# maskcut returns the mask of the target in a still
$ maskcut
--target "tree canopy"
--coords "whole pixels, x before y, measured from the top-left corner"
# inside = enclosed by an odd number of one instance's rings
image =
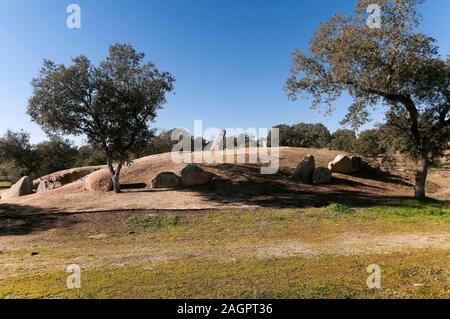
[[[353,130],[345,129],[339,129],[331,135],[331,146],[330,144],[331,149],[344,151],[347,152],[351,152],[354,150],[354,146],[357,139],[356,136],[355,132]]]
[[[306,93],[313,97],[313,108],[324,104],[328,111],[332,111],[333,102],[346,91],[352,97],[353,101],[343,122],[359,127],[370,119],[370,110],[382,104],[388,109],[388,126],[402,130],[404,140],[408,140],[407,149],[401,149],[409,155],[414,155],[418,162],[418,169],[416,179],[416,197],[425,198],[425,182],[429,164],[438,156],[442,155],[443,145],[443,136],[447,136],[450,123],[449,113],[450,107],[450,58],[443,59],[439,54],[436,42],[433,38],[416,31],[420,18],[415,7],[424,0],[378,0],[382,13],[381,28],[368,28],[366,10],[373,0],[358,0],[355,14],[347,16],[338,13],[327,22],[321,24],[312,37],[308,54],[296,50],[293,55],[293,62],[290,76],[286,83],[286,88],[289,98],[295,100],[299,93]]]
[[[72,64],[67,66],[46,60],[38,76],[32,81],[33,93],[29,100],[28,113],[48,134],[61,134],[86,135],[89,144],[104,151],[116,192],[120,192],[119,176],[122,166],[131,159],[132,154],[147,144],[152,135],[149,125],[155,118],[157,110],[162,108],[166,101],[166,93],[173,91],[174,76],[166,72],[160,72],[152,62],[144,62],[145,55],[135,50],[132,46],[124,44],[116,44],[110,47],[108,57],[95,67],[86,56],[80,56],[72,59]],[[117,166],[113,166],[113,160],[117,161]]]
[[[291,125],[281,124],[274,127],[279,129],[279,134],[280,138],[279,145],[289,147],[316,148],[324,148],[329,147],[331,139],[331,135],[329,131],[323,124],[319,123],[314,124],[299,123],[297,124]],[[270,134],[267,140],[270,141]]]

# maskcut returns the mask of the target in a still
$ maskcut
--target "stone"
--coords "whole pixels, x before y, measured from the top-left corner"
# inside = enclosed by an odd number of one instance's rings
[[[33,186],[32,182],[30,178],[26,176],[24,176],[9,189],[1,194],[1,199],[4,200],[16,198],[33,194]]]
[[[55,189],[74,182],[83,178],[92,173],[101,169],[101,167],[83,167],[81,168],[75,168],[62,171],[47,175],[33,181],[33,185],[34,189],[38,189],[41,185],[41,192],[51,190],[47,188]],[[47,181],[47,183],[42,184],[43,181]]]
[[[317,184],[328,184],[332,182],[332,173],[328,168],[324,167],[319,167],[315,169],[313,175],[313,182]]]
[[[223,150],[224,146],[224,140],[226,136],[226,130],[221,130],[214,140],[210,149],[210,151],[219,151]]]
[[[355,156],[351,156],[352,166],[352,172],[358,172],[362,169],[363,163],[361,157]]]
[[[315,160],[314,156],[310,155],[307,155],[303,160],[297,167],[292,177],[294,180],[298,180],[303,182],[306,183],[311,183],[313,180],[313,173],[315,169]]]
[[[202,185],[207,183],[210,182],[213,176],[211,173],[207,172],[204,170],[199,166],[195,164],[188,164],[181,172],[181,181],[183,186],[193,186]]]
[[[338,155],[333,161],[329,163],[328,167],[331,172],[334,173],[338,173],[347,174],[352,172],[353,170],[352,161],[350,157],[346,155]]]
[[[59,182],[53,182],[49,180],[42,180],[37,188],[36,194],[37,193],[43,193],[52,190],[62,187],[62,184]]]
[[[85,181],[85,186],[87,190],[94,192],[108,192],[112,190],[113,188],[113,182],[111,178],[111,176],[108,170],[107,169],[104,169],[97,171],[87,176],[86,180]]]
[[[179,186],[181,183],[181,178],[174,173],[172,172],[162,172],[157,175],[152,181],[152,188],[173,188]]]

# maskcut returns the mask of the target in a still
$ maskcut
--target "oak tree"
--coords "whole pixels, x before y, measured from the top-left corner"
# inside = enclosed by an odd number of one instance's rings
[[[318,28],[311,39],[309,54],[296,50],[294,54],[291,75],[286,83],[286,89],[290,98],[295,99],[299,93],[311,94],[314,108],[324,104],[330,111],[334,101],[345,91],[354,99],[343,122],[357,127],[367,122],[372,108],[382,105],[386,107],[388,114],[388,125],[402,131],[402,140],[407,142],[407,148],[401,150],[417,161],[415,196],[420,199],[425,198],[425,185],[429,166],[442,152],[445,146],[444,136],[448,136],[450,101],[450,58],[445,59],[440,56],[436,42],[433,38],[417,31],[420,18],[416,8],[424,0],[377,0],[382,12],[380,28],[368,27],[366,10],[374,0],[358,0],[354,16],[337,14]]]
[[[104,151],[115,192],[120,192],[120,173],[123,166],[130,161],[132,154],[147,144],[152,134],[149,126],[156,116],[156,112],[166,103],[166,93],[173,91],[174,76],[166,72],[160,72],[153,63],[144,62],[145,55],[135,50],[132,46],[124,44],[115,44],[109,48],[109,55],[97,67],[84,55],[72,59],[72,64],[67,66],[46,60],[39,74],[32,82],[33,92],[28,104],[28,113],[47,133],[58,134],[85,135],[90,145]]]

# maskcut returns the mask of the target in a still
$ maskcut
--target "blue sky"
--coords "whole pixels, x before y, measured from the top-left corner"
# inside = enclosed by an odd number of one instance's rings
[[[96,63],[105,57],[109,45],[118,42],[130,43],[142,52],[162,70],[170,71],[177,79],[175,95],[171,95],[164,110],[159,112],[155,126],[161,128],[185,127],[192,130],[194,119],[202,119],[205,127],[225,128],[230,127],[270,127],[278,123],[322,122],[332,131],[337,129],[350,101],[346,96],[335,103],[336,111],[331,117],[309,108],[308,101],[289,102],[283,89],[284,82],[289,74],[290,56],[295,47],[306,49],[311,35],[320,22],[325,21],[337,11],[352,12],[356,0],[141,0],[0,0],[0,136],[9,128],[15,130],[23,129],[31,133],[33,143],[47,138],[38,126],[32,123],[26,112],[27,101],[31,92],[30,81],[37,73],[45,57],[60,63],[67,63],[71,57],[84,53]],[[449,28],[450,0],[429,0],[419,8],[423,16],[421,30],[437,39],[443,55],[450,54]],[[80,4],[82,12],[82,28],[77,30],[66,28],[66,7],[72,3]],[[374,115],[375,120],[382,120],[379,112]],[[83,139],[75,139],[79,144]]]

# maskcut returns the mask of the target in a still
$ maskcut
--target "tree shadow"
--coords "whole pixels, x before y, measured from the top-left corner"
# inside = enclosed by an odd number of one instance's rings
[[[288,169],[280,170],[276,175],[260,175],[260,165],[238,164],[226,164],[208,167],[217,174],[211,183],[206,185],[190,188],[189,191],[196,191],[210,200],[226,204],[247,205],[254,205],[263,207],[274,208],[321,207],[337,202],[354,207],[378,204],[385,204],[394,203],[411,197],[391,195],[386,192],[384,188],[349,179],[335,177],[332,184],[324,185],[316,185],[304,184],[291,179],[293,170]],[[400,178],[391,174],[385,174],[372,180],[398,184],[405,186],[412,186]],[[358,173],[360,179],[372,179],[373,171]]]
[[[56,212],[49,210],[44,210],[34,207],[25,205],[5,204],[0,204],[0,236],[15,236],[41,232],[58,227],[68,227],[76,222],[59,218]]]
[[[351,173],[350,175],[358,178],[372,180],[381,182],[386,183],[398,185],[410,187],[415,186],[410,182],[405,180],[403,176],[393,174],[389,172],[381,170],[381,169],[366,165],[360,171],[355,173]]]

